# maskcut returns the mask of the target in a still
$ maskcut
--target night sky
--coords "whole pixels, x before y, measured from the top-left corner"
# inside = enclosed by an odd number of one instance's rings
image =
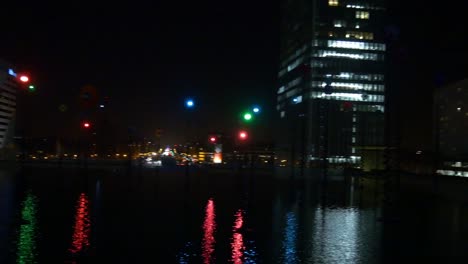
[[[196,100],[197,108],[189,116],[201,135],[216,130],[229,132],[238,126],[238,113],[256,102],[262,106],[263,112],[257,126],[259,136],[268,138],[271,133],[271,117],[274,113],[276,80],[279,52],[279,1],[237,1],[231,2],[207,1],[197,2],[151,1],[111,2],[107,4],[87,3],[83,1],[47,4],[41,1],[23,1],[2,6],[0,56],[31,73],[39,90],[34,95],[26,94],[18,99],[18,130],[20,134],[38,136],[73,135],[77,129],[79,121],[86,113],[78,106],[79,90],[86,85],[93,85],[100,95],[109,97],[105,115],[115,127],[116,133],[125,134],[129,127],[138,135],[153,136],[156,128],[164,129],[163,143],[176,143],[183,138],[187,117],[183,102],[190,95]],[[411,111],[403,122],[411,124],[411,119],[424,120],[430,110],[430,99],[435,83],[446,82],[468,77],[468,44],[465,38],[463,6],[408,6],[405,1],[390,1],[390,15],[387,27],[396,29],[399,52],[394,61],[404,72],[398,93],[402,96],[401,111]],[[61,113],[58,109],[61,104],[67,105],[67,111]],[[411,135],[418,134],[417,130],[409,129]]]

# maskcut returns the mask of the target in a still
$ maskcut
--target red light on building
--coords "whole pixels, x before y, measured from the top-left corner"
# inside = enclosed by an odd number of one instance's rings
[[[88,122],[84,122],[83,125],[84,128],[90,128],[91,126],[92,125]]]
[[[210,136],[210,142],[214,143],[215,141],[216,143],[216,137],[212,136],[211,138]]]

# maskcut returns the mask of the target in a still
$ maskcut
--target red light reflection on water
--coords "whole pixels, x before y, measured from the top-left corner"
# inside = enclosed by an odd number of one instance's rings
[[[90,245],[89,239],[90,233],[90,229],[89,204],[89,200],[87,196],[83,193],[81,193],[77,204],[76,209],[75,222],[71,248],[68,250],[72,253],[77,253],[82,251]]]
[[[214,232],[216,231],[215,212],[215,208],[213,200],[209,198],[205,211],[205,219],[203,225],[204,235],[202,245],[202,251],[203,260],[205,264],[214,263],[214,257],[212,256],[214,252],[214,247],[215,243]]]
[[[236,217],[233,228],[233,236],[231,244],[232,250],[232,262],[235,264],[241,264],[244,262],[242,261],[243,255],[243,250],[245,249],[242,235],[240,232],[240,228],[242,228],[243,224],[243,215],[241,210],[238,210],[235,216]]]

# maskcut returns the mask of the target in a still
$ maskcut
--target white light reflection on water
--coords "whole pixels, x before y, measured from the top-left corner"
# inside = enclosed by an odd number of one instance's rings
[[[358,231],[359,210],[355,208],[325,208],[317,207],[315,214],[314,229],[312,241],[312,257],[313,263],[356,263],[359,258],[358,245],[359,242]]]

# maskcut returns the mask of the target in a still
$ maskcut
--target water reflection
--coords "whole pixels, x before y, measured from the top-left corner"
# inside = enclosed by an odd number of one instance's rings
[[[90,227],[89,202],[89,198],[83,193],[81,193],[78,200],[76,208],[75,221],[73,231],[72,242],[71,246],[69,250],[72,254],[77,254],[83,252],[88,248],[90,244],[89,240],[90,234]]]
[[[298,226],[296,213],[295,211],[291,211],[286,214],[285,218],[286,222],[283,241],[282,245],[283,251],[283,257],[284,263],[297,263],[297,255],[296,248],[297,232]]]
[[[244,246],[243,237],[240,231],[243,226],[243,214],[242,210],[238,210],[235,216],[236,217],[233,228],[233,235],[231,245],[232,250],[231,259],[233,263],[238,264],[242,264],[243,252],[245,248]]]
[[[358,249],[359,241],[357,225],[359,213],[358,209],[352,208],[325,208],[317,207],[315,214],[315,231],[313,235],[313,242],[311,255],[316,263],[336,263],[340,262],[345,263],[357,263],[360,257]]]
[[[215,207],[213,199],[209,199],[206,206],[205,211],[205,219],[203,225],[204,235],[202,243],[202,250],[203,262],[206,264],[210,263],[214,263],[214,258],[213,254],[214,254],[215,239],[214,234],[216,230]]]
[[[17,263],[36,263],[36,243],[37,221],[37,197],[30,191],[28,191],[25,199],[22,203],[21,217],[22,223],[19,230],[17,254]]]

